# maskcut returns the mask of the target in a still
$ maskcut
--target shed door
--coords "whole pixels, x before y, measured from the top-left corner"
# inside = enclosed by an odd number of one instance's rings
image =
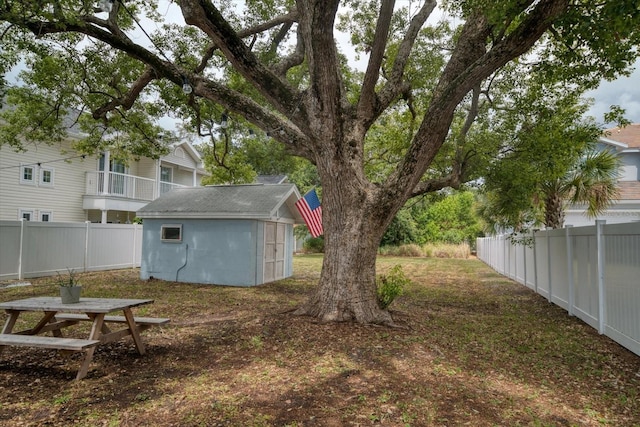
[[[269,222],[265,223],[265,246],[264,257],[265,261],[264,270],[264,283],[284,278],[285,264],[285,224]]]

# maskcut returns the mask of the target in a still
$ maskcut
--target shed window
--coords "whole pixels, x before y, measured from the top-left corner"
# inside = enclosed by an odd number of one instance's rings
[[[180,242],[182,239],[182,224],[167,224],[161,226],[161,240],[171,242]]]

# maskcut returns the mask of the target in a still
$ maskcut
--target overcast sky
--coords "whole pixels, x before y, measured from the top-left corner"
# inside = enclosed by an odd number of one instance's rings
[[[625,117],[633,123],[640,123],[640,60],[636,62],[634,72],[628,77],[623,77],[611,82],[603,82],[598,89],[587,93],[586,96],[590,97],[594,99],[594,103],[588,113],[595,118],[597,123],[601,124],[605,124],[603,114],[608,112],[610,105],[617,105],[626,110]]]

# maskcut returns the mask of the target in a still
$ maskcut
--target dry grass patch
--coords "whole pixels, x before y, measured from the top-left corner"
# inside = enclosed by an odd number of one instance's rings
[[[378,249],[378,254],[383,256],[402,257],[417,257],[440,258],[451,258],[468,259],[471,255],[471,250],[469,245],[465,243],[461,244],[433,243],[428,243],[422,246],[415,244],[405,244],[397,246],[385,246]]]
[[[321,255],[294,257],[295,277],[255,288],[236,288],[139,280],[137,270],[82,274],[85,297],[155,298],[156,303],[145,308],[144,315],[171,317],[171,325],[144,332],[147,354],[140,357],[129,340],[98,348],[88,377],[80,382],[72,382],[79,361],[60,358],[56,352],[13,349],[0,354],[0,424],[16,426],[217,426],[358,426],[379,424],[391,426],[472,425],[594,426],[607,425],[631,426],[640,424],[640,357],[634,355],[524,287],[501,277],[476,260],[381,257],[378,271],[383,274],[399,263],[412,282],[390,307],[396,321],[407,329],[393,329],[347,324],[320,324],[308,318],[292,316],[291,309],[304,300],[319,278]],[[1,300],[56,294],[47,278],[34,280],[32,287],[0,289]]]

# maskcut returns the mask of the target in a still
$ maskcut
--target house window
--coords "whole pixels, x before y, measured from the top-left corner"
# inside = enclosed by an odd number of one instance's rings
[[[47,168],[41,168],[40,171],[40,185],[45,186],[53,186],[53,169]]]
[[[163,166],[161,166],[160,171],[160,181],[165,182],[172,182],[172,168]]]
[[[24,209],[20,209],[19,212],[19,219],[22,219],[26,221],[32,221],[33,219],[34,211],[32,210]]]
[[[40,211],[40,221],[44,222],[48,222],[52,221],[52,212],[50,211]]]
[[[32,166],[22,166],[20,169],[20,182],[23,184],[35,184],[34,180],[35,168]]]
[[[163,224],[161,227],[161,241],[170,242],[182,242],[182,224]]]

